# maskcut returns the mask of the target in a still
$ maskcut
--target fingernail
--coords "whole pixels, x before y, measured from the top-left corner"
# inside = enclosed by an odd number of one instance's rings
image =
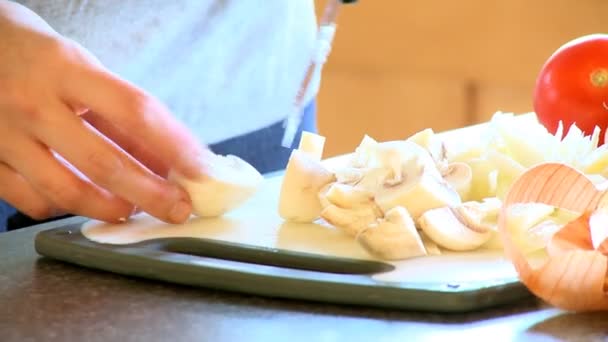
[[[173,206],[169,214],[169,220],[174,223],[181,223],[185,221],[189,218],[192,209],[190,204],[184,200],[180,200]]]

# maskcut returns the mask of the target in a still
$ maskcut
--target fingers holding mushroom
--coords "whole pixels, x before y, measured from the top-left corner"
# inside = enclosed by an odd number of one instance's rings
[[[173,172],[169,173],[169,179],[183,186],[191,198],[194,215],[201,217],[215,217],[220,216],[242,205],[256,193],[263,181],[263,176],[250,164],[244,160],[234,155],[218,155],[210,151],[201,167],[201,176],[197,179],[190,179]]]

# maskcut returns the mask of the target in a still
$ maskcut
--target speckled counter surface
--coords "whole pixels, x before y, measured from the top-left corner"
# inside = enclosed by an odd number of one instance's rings
[[[382,310],[263,298],[136,279],[85,269],[40,257],[34,250],[34,236],[39,231],[63,225],[64,220],[0,235],[0,341],[232,341],[368,341],[473,340],[511,341],[515,340],[538,341],[608,341],[608,313],[586,314],[572,314],[553,309],[533,300],[526,301],[507,306],[470,314],[446,315]]]

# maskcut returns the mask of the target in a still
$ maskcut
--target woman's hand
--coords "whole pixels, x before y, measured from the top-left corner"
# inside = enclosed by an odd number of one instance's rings
[[[188,176],[195,176],[198,171],[198,159],[202,149],[185,128],[176,121],[161,103],[141,90],[114,75],[104,68],[94,56],[77,44],[59,35],[38,16],[24,7],[8,1],[0,0],[0,197],[31,217],[39,219],[49,217],[56,212],[67,212],[111,222],[117,222],[131,215],[136,207],[164,221],[175,223],[186,221],[192,210],[187,192],[164,179],[170,167]]]

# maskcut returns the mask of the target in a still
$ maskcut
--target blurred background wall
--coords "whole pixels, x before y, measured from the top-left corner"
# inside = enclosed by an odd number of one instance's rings
[[[338,27],[331,55],[324,69],[319,98],[319,131],[327,137],[325,157],[353,151],[365,133],[379,140],[400,139],[429,126],[437,132],[485,121],[497,110],[519,113],[532,111],[532,91],[536,77],[544,61],[561,45],[569,40],[584,34],[607,31],[608,0],[521,0],[499,1],[465,0],[454,1],[438,0],[361,0],[353,6],[343,6],[338,21]],[[327,0],[315,0],[319,17]]]

